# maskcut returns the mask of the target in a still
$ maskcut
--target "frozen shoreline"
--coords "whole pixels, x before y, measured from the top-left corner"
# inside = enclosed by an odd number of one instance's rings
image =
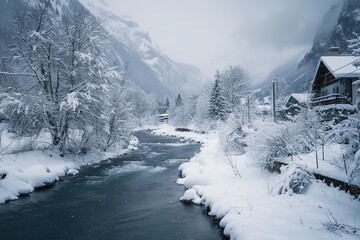
[[[199,134],[192,132],[176,132],[174,127],[163,125],[152,131],[156,134],[163,134],[192,139],[203,143],[200,152],[189,161],[180,165],[179,169],[183,177],[178,179],[177,183],[183,185],[186,190],[180,200],[197,204],[202,204],[210,209],[209,215],[214,217],[220,221],[220,225],[224,230],[224,234],[233,239],[300,239],[359,239],[360,232],[352,233],[340,227],[348,224],[359,228],[360,220],[360,202],[352,196],[336,188],[329,187],[320,181],[315,179],[304,194],[288,194],[278,195],[275,191],[279,178],[279,174],[272,174],[262,170],[253,162],[247,154],[230,157],[231,162],[239,171],[240,175],[236,175],[229,163],[228,159],[220,146],[219,137],[215,131],[208,134]],[[336,226],[337,221],[338,227],[331,228],[330,226]]]

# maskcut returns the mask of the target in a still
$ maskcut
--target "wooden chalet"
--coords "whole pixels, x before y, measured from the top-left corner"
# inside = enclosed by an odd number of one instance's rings
[[[300,112],[302,107],[303,108],[308,107],[309,100],[309,94],[305,93],[292,93],[288,98],[284,106],[277,111],[280,118],[284,120],[289,120]]]
[[[355,104],[357,97],[356,89],[358,88],[357,84],[360,77],[360,66],[354,63],[359,63],[360,57],[341,55],[337,55],[333,56],[325,56],[321,57],[314,77],[312,87],[313,97],[310,103],[314,106],[336,104]]]
[[[306,107],[307,107],[309,100],[309,94],[305,93],[294,93],[292,94],[291,94],[285,104],[285,107],[289,108],[293,106]]]

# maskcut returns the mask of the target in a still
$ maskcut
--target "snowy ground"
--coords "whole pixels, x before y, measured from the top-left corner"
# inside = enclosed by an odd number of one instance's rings
[[[47,136],[42,136],[37,140],[24,138],[20,139],[13,138],[13,136],[5,131],[0,132],[0,204],[10,200],[17,200],[19,195],[31,193],[34,189],[50,185],[65,175],[74,175],[78,173],[81,166],[92,164],[111,157],[122,154],[134,148],[137,143],[136,138],[131,142],[129,148],[125,149],[115,149],[111,152],[101,153],[92,153],[79,157],[72,156],[60,157],[58,152],[49,149],[39,150],[32,150],[44,148],[49,145]],[[29,151],[22,151],[27,148]]]
[[[314,180],[304,194],[287,194],[279,195],[272,190],[277,188],[276,184],[279,180],[279,176],[260,169],[250,158],[247,154],[236,156],[230,156],[226,157],[221,147],[218,134],[214,132],[207,134],[198,134],[191,132],[176,132],[172,126],[163,125],[154,131],[155,134],[164,134],[193,139],[203,143],[201,151],[188,162],[182,164],[179,168],[183,176],[176,182],[185,186],[186,190],[181,200],[206,205],[210,210],[209,215],[213,216],[220,220],[220,226],[224,228],[224,233],[234,239],[272,239],[276,240],[299,239],[360,239],[360,201],[348,194],[335,188],[331,188],[319,181]]]

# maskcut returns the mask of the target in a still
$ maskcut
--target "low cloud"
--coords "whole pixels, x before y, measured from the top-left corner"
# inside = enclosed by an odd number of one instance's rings
[[[150,33],[153,40],[162,50],[166,54],[175,60],[199,66],[209,77],[213,76],[216,69],[231,64],[240,64],[246,67],[251,75],[259,81],[264,79],[271,70],[289,59],[310,48],[317,29],[324,15],[333,4],[343,0],[229,0],[225,1],[217,0],[183,0],[179,1],[157,0],[150,1],[146,0],[101,0],[108,4],[115,13],[131,16],[140,26]]]

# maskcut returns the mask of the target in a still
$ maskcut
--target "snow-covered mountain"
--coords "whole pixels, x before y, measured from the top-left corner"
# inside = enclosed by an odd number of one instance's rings
[[[104,27],[112,37],[111,46],[111,50],[109,56],[113,60],[119,60],[120,62],[128,64],[130,72],[130,83],[132,87],[146,94],[173,97],[180,93],[185,96],[188,96],[201,87],[204,78],[201,73],[197,73],[197,77],[189,73],[188,68],[185,69],[181,67],[162,52],[152,41],[148,33],[142,30],[136,22],[132,21],[129,17],[114,15],[102,1],[79,0],[0,0],[0,27],[6,26],[11,18],[12,13],[20,9],[25,10],[35,6],[40,1],[46,2],[54,13],[54,18],[60,18],[64,14],[78,10],[87,12],[101,19]]]
[[[200,89],[201,83],[198,78],[189,79],[186,72],[183,72],[176,63],[163,53],[161,51],[152,41],[148,33],[143,31],[138,24],[131,20],[129,17],[116,15],[110,11],[106,5],[102,1],[80,0],[81,3],[95,16],[101,18],[106,29],[113,37],[127,48],[132,55],[137,57],[150,68],[160,82],[168,89],[172,95],[180,93],[188,96],[195,89]],[[139,70],[137,69],[133,69],[132,73]],[[141,81],[138,77],[137,81]],[[130,67],[132,65],[130,61]]]
[[[199,89],[207,82],[209,82],[209,78],[203,74],[203,73],[198,67],[184,63],[178,62],[176,62],[176,63],[178,67],[188,80],[191,84],[184,85],[183,87],[184,91],[189,92],[193,92],[193,89]]]
[[[330,48],[335,46],[340,48],[340,54],[348,54],[352,53],[349,49],[347,40],[354,38],[353,32],[360,33],[360,0],[340,0],[338,3],[331,7],[329,11],[325,14],[316,34],[314,37],[313,45],[309,52],[299,60],[298,57],[273,70],[265,81],[261,85],[264,94],[267,95],[271,89],[270,86],[275,74],[278,74],[280,78],[284,78],[289,86],[289,92],[301,92],[308,91],[312,80],[320,57],[329,54]]]

